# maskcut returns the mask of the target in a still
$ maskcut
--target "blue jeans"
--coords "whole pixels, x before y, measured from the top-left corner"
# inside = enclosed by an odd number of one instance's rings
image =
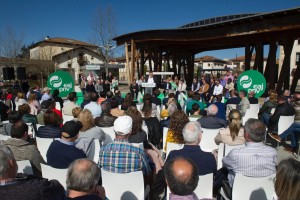
[[[270,116],[268,113],[264,112],[262,115],[262,118],[261,119],[264,124],[268,127],[269,126],[269,122]]]
[[[282,139],[286,139],[285,138],[290,135],[291,137],[291,146],[292,148],[296,148],[297,147],[297,143],[298,139],[297,141],[300,131],[300,123],[298,122],[294,122],[290,127],[281,134],[278,136]]]

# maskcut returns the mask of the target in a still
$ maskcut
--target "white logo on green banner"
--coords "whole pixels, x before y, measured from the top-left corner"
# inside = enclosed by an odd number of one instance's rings
[[[57,71],[53,73],[48,77],[47,85],[52,91],[56,89],[58,89],[60,93],[59,96],[62,97],[67,97],[69,93],[74,91],[74,81],[72,77],[68,72],[61,71]]]
[[[266,80],[264,76],[259,72],[255,70],[250,70],[243,72],[238,78],[237,84],[239,92],[240,90],[244,90],[248,92],[248,93],[254,91],[256,99],[257,98],[259,98],[264,92],[266,88]]]

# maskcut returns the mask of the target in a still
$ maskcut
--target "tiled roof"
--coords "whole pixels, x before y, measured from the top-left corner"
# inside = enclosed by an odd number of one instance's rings
[[[201,56],[203,57],[195,58],[195,62],[214,62],[227,63],[227,62],[221,59],[213,57],[214,56]]]
[[[39,42],[36,43],[29,48],[33,48],[37,46],[38,46],[43,43],[51,43],[66,44],[78,46],[84,46],[89,47],[98,48],[98,46],[85,42],[84,42],[77,40],[66,38],[61,38],[58,37],[54,38],[48,38]]]

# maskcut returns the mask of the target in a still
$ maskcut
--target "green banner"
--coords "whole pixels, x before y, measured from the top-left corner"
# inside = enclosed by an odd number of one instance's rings
[[[263,94],[266,88],[266,80],[264,76],[259,72],[255,70],[248,70],[239,75],[237,83],[238,90],[244,90],[248,93],[252,91],[256,92],[255,93],[255,97],[258,98]]]
[[[69,93],[74,91],[74,81],[72,77],[68,72],[61,71],[57,71],[49,75],[47,83],[47,86],[52,89],[50,90],[52,91],[56,89],[58,89],[60,93],[59,96],[62,97],[67,97]]]

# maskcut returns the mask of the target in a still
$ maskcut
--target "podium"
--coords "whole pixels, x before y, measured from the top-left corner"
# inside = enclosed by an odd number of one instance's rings
[[[153,88],[157,87],[156,86],[156,83],[142,83],[142,87],[146,88],[145,89],[145,94],[148,93],[152,95]]]

